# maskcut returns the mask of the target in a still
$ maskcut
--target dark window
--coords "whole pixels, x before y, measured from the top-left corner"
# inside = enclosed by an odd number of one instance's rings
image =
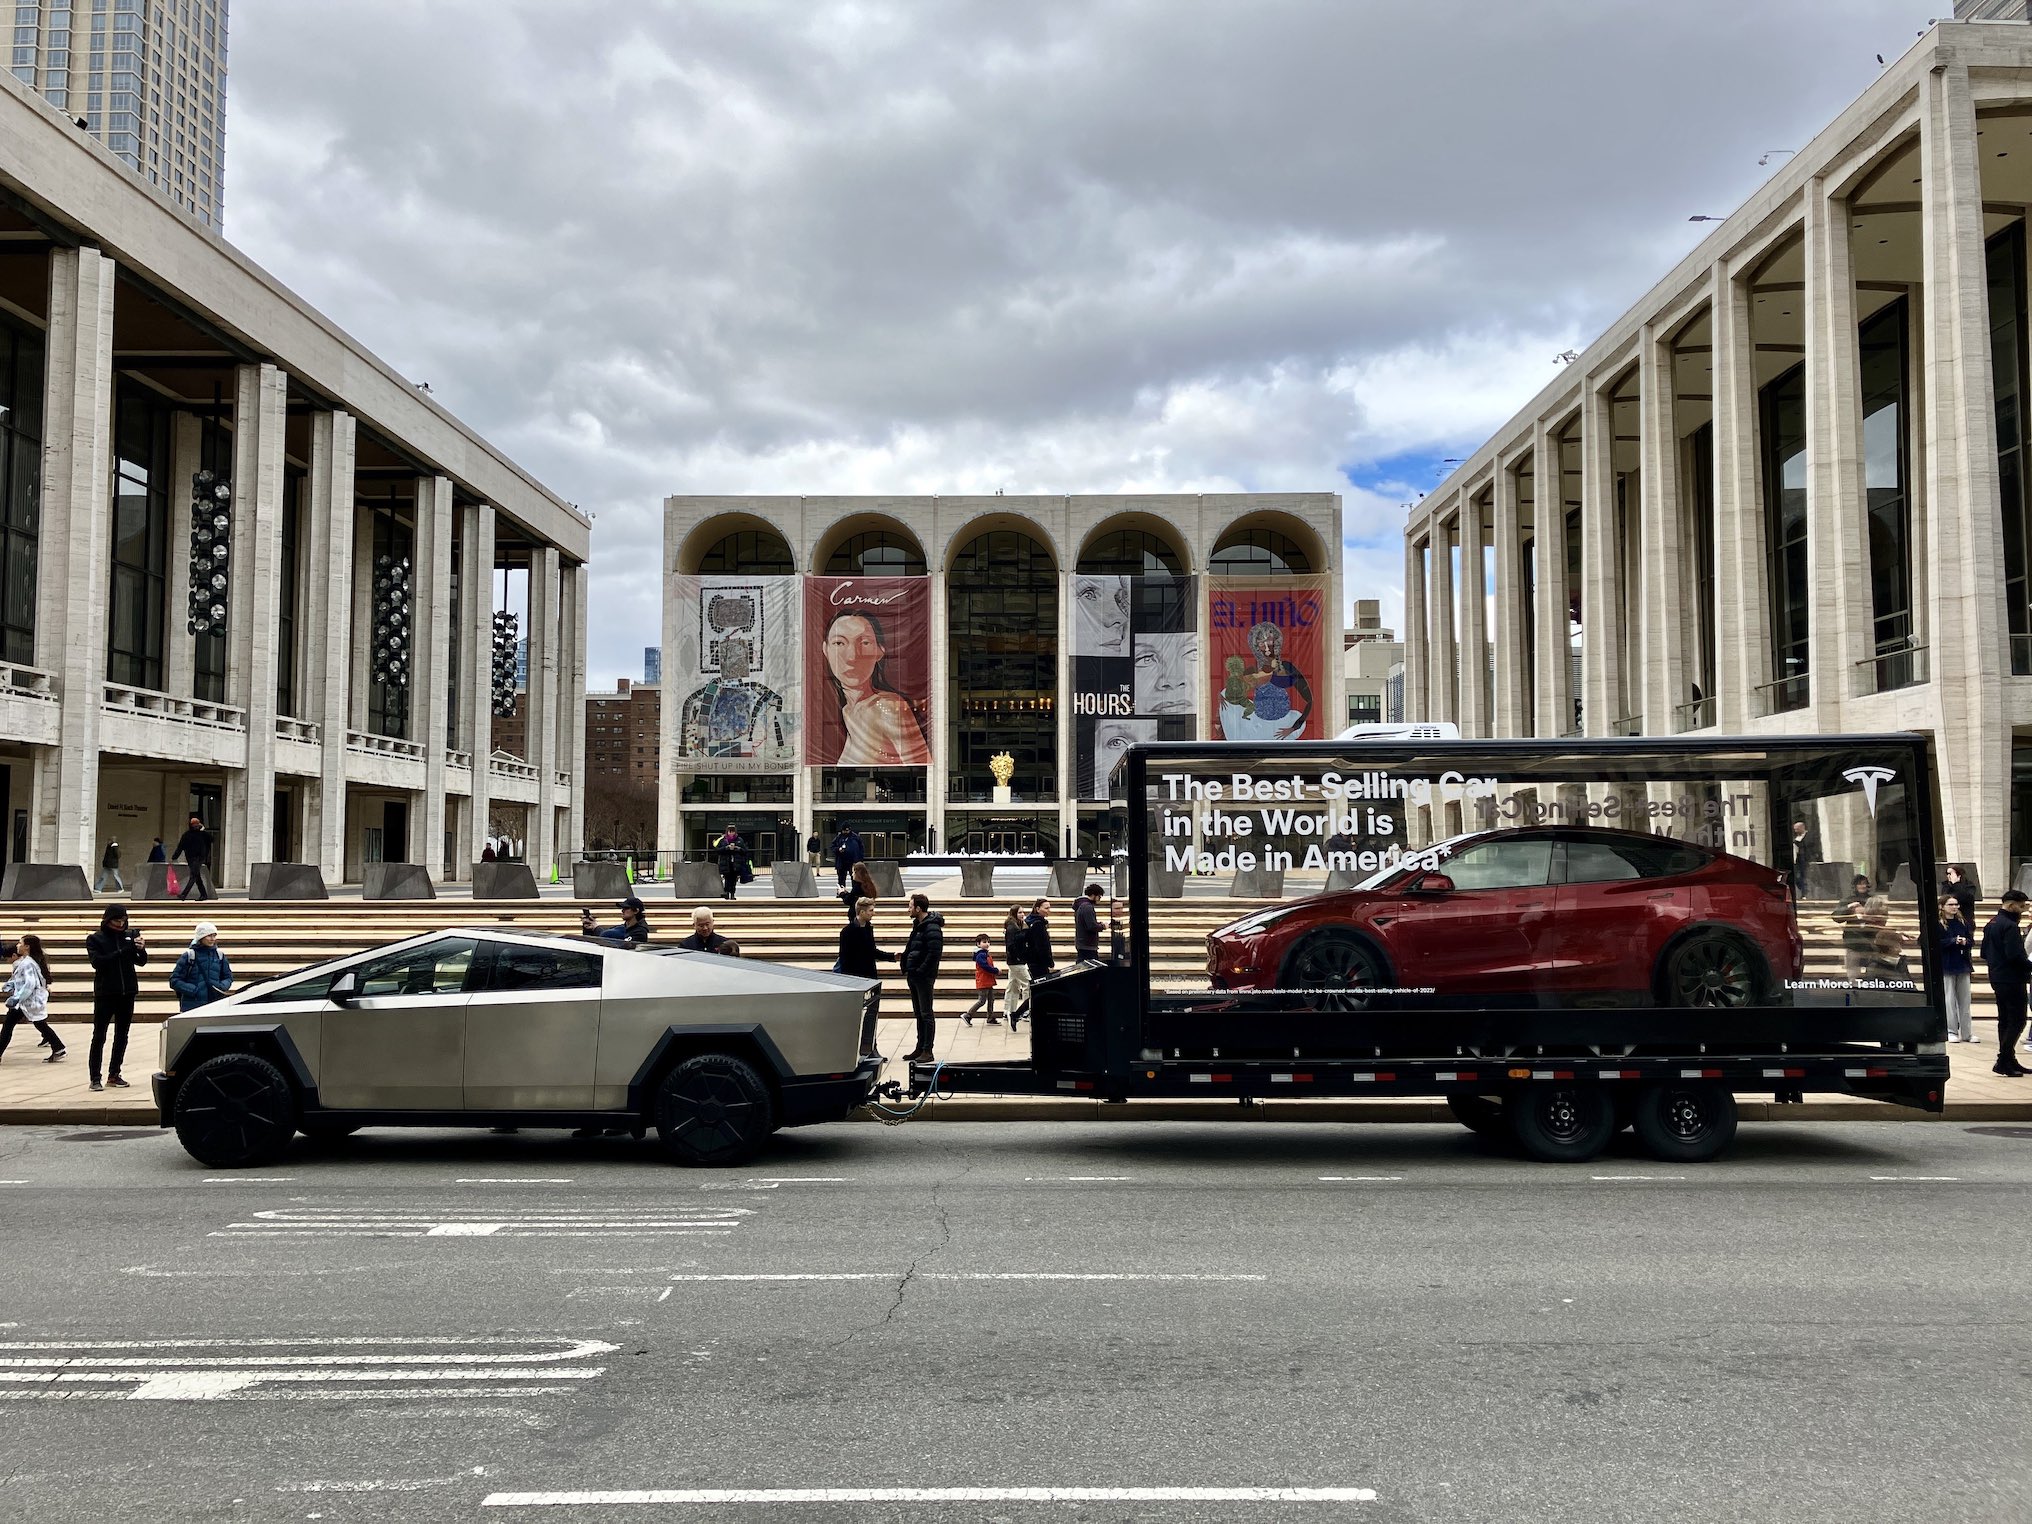
[[[1641,876],[1646,878],[1672,876],[1692,872],[1708,860],[1707,855],[1696,847],[1662,838],[1639,841],[1617,841],[1612,848],[1633,866]]]
[[[360,997],[408,996],[461,993],[466,989],[475,961],[476,940],[469,937],[445,937],[355,966]]]
[[[491,967],[480,989],[486,992],[586,989],[595,989],[601,986],[604,961],[600,956],[572,950],[497,943]]]
[[[0,324],[0,660],[31,665],[35,658],[42,394],[44,386],[44,349],[39,336]]]
[[[1049,551],[1024,532],[997,529],[974,538],[957,555],[948,578],[950,662],[948,717],[951,736],[949,798],[990,800],[995,783],[988,764],[993,755],[1007,751],[1016,762],[1011,787],[1017,797],[1034,800],[1056,796],[1057,576]]]
[[[1221,537],[1210,560],[1210,569],[1215,575],[1230,576],[1305,575],[1313,571],[1309,555],[1293,540],[1279,531],[1261,527],[1250,527],[1230,531]]]
[[[401,682],[369,681],[368,721],[370,733],[407,740],[410,701],[409,684],[413,666],[405,670]],[[408,557],[413,567],[413,529],[390,510],[375,514],[373,537],[373,551],[368,572],[372,578],[385,557],[394,565]],[[410,653],[413,662],[417,609],[412,601],[410,608]],[[413,598],[414,583],[410,584]]]
[[[227,633],[233,620],[247,613],[227,602],[228,616],[226,628],[193,635],[193,697],[209,702],[222,703],[226,701]],[[204,428],[200,464],[236,489],[237,484],[232,482],[233,456],[230,430],[212,422]],[[242,504],[233,501],[229,546],[244,550],[250,535],[243,528]],[[170,483],[170,490],[191,494],[191,511],[194,518],[201,510],[192,481]],[[184,555],[189,548],[179,546],[177,552]]]
[[[170,408],[137,385],[123,382],[117,396],[115,430],[116,466],[112,536],[107,676],[111,682],[159,690],[163,683],[163,640],[169,529],[169,460]]]
[[[1158,536],[1141,530],[1123,529],[1109,532],[1093,540],[1079,558],[1076,570],[1083,574],[1159,578],[1184,576],[1183,560],[1170,544]]]
[[[316,1000],[323,1000],[335,973],[328,969],[310,978],[299,980],[264,992],[252,998],[251,1003],[277,1003]]]
[[[796,571],[788,544],[774,531],[743,530],[725,536],[706,551],[699,561],[699,574],[790,575]]]
[[[1887,689],[1909,685],[1916,675],[1909,651],[1913,641],[1910,512],[1908,484],[1907,302],[1899,297],[1862,325],[1860,335],[1864,459],[1874,628],[1875,687]]]
[[[1694,681],[1698,691],[1687,696],[1689,700],[1713,698],[1716,690],[1717,653],[1716,634],[1716,604],[1717,523],[1714,490],[1713,427],[1711,422],[1698,428],[1691,438],[1691,501],[1693,516],[1693,574],[1696,604],[1694,612],[1697,635]],[[1712,706],[1693,713],[1692,725],[1714,724]]]
[[[1764,465],[1763,482],[1770,620],[1771,687],[1767,713],[1803,708],[1807,701],[1809,665],[1806,455],[1804,403],[1804,365],[1800,365],[1763,387],[1760,397]]]
[[[1381,694],[1358,693],[1350,696],[1349,707],[1349,724],[1360,724],[1381,723],[1383,716],[1383,703]]]
[[[2020,221],[1988,241],[1987,252],[1992,357],[2011,672],[2016,675],[2032,675],[2032,582],[2028,582],[2028,548],[2032,548],[2032,513],[2025,476],[2027,356],[2024,328],[2026,305],[2026,255],[2024,225]]]
[[[278,628],[276,662],[276,702],[278,715],[293,717],[297,716],[298,622],[300,577],[301,497],[307,475],[297,467],[286,467],[283,493],[280,554],[278,573]],[[452,629],[457,629],[455,614]]]
[[[824,570],[828,576],[885,576],[926,575],[927,567],[921,547],[909,536],[887,530],[874,530],[851,535],[831,552]]]
[[[1642,876],[1637,866],[1608,842],[1580,840],[1564,843],[1562,882],[1573,883],[1631,880]]]

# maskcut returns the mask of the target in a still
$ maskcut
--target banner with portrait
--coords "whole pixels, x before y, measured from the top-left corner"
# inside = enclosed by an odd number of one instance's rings
[[[676,647],[663,655],[664,703],[673,706],[677,733],[676,768],[681,772],[753,773],[790,770],[797,764],[802,670],[798,657],[801,613],[795,576],[676,576],[671,589],[678,608]]]
[[[1078,574],[1072,578],[1071,695],[1078,799],[1106,801],[1115,760],[1137,741],[1196,739],[1201,680],[1196,585],[1191,577],[1142,577]]]
[[[1246,579],[1210,578],[1207,619],[1209,668],[1206,677],[1213,707],[1213,739],[1228,741],[1273,742],[1332,738],[1338,698],[1331,690],[1328,640],[1335,637],[1327,577],[1287,577]]]
[[[803,578],[807,712],[804,759],[809,766],[880,767],[928,765],[931,759],[931,579],[927,577],[858,577],[814,576]]]

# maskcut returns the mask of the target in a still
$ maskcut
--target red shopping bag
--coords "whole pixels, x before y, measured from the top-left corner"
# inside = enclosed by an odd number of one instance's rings
[[[168,894],[175,897],[181,893],[181,887],[176,870],[172,865],[166,871],[166,885]]]

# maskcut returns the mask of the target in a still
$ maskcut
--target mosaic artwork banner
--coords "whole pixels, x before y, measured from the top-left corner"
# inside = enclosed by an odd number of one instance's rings
[[[795,576],[677,576],[671,594],[679,607],[677,648],[664,654],[665,692],[678,709],[677,767],[680,771],[749,772],[783,771],[797,765],[802,671],[798,657],[801,613]]]

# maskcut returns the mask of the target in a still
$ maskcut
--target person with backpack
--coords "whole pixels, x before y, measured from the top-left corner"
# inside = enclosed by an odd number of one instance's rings
[[[1011,1032],[1015,1031],[1028,1003],[1029,974],[1027,952],[1028,932],[1024,911],[1020,905],[1011,905],[1002,928],[1005,962],[1010,977],[1005,1005]]]
[[[218,929],[212,922],[198,922],[192,940],[173,966],[168,981],[179,998],[179,1010],[187,1011],[207,1005],[230,991],[235,979],[230,962],[218,945]]]
[[[22,937],[10,948],[12,963],[5,986],[5,1019],[0,1025],[0,1056],[4,1056],[17,1025],[24,1021],[35,1027],[43,1041],[51,1050],[44,1062],[53,1063],[67,1057],[67,1049],[48,1020],[47,1013],[50,979],[49,963],[40,938],[31,934]]]
[[[963,1014],[963,1024],[971,1025],[975,1014],[985,1014],[986,1025],[1000,1024],[1000,1019],[996,1014],[996,993],[1000,971],[993,962],[990,938],[986,932],[977,935],[973,957],[975,986],[977,994],[973,1003]]]
[[[928,896],[919,891],[910,895],[909,904],[912,927],[900,960],[917,1025],[916,1045],[904,1062],[924,1061],[933,1058],[936,1034],[933,1002],[936,979],[943,953],[944,917],[932,909]]]

